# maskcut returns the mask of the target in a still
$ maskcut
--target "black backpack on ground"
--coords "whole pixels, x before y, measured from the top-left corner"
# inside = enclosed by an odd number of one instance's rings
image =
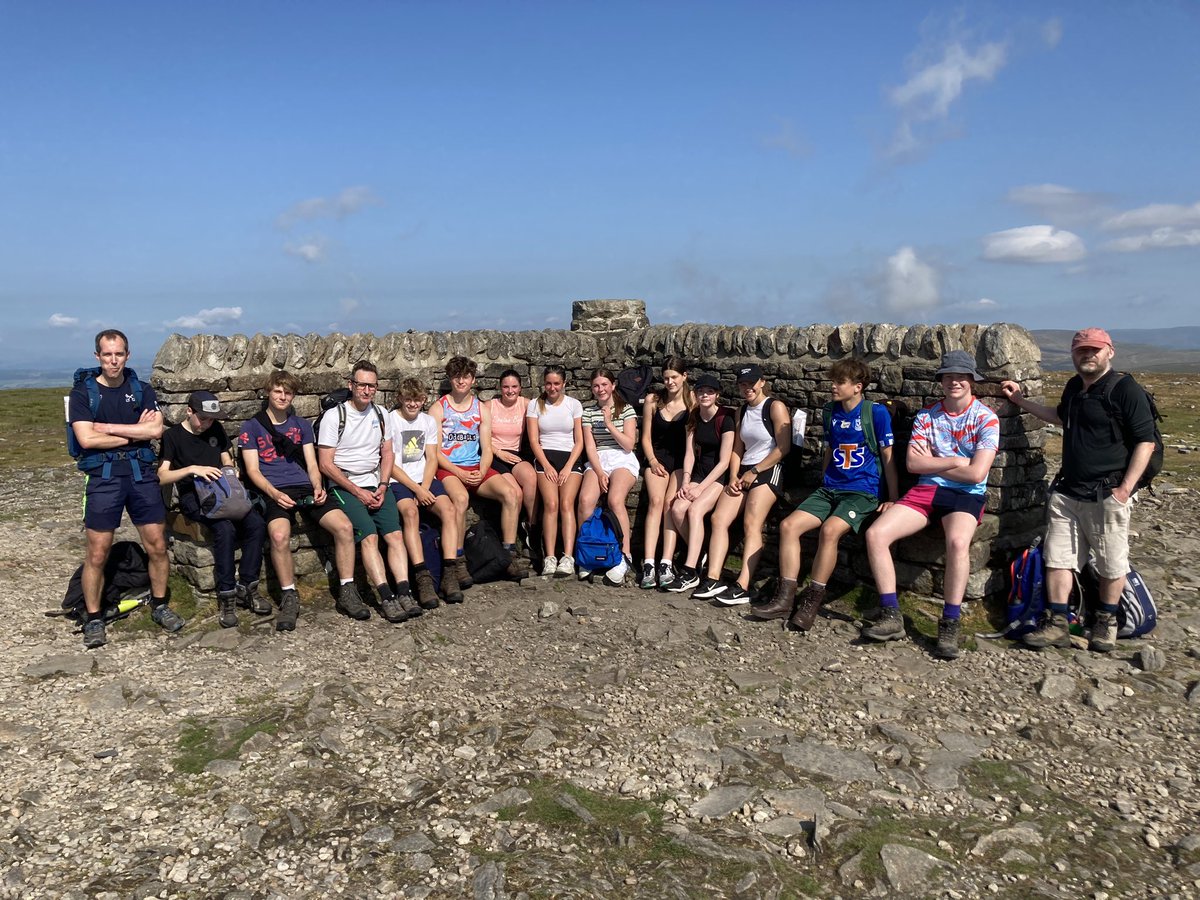
[[[511,554],[505,549],[495,528],[485,519],[481,519],[467,529],[464,541],[464,549],[468,570],[473,580],[479,583],[499,580],[503,578],[512,560]]]
[[[111,621],[124,615],[119,609],[120,601],[131,599],[148,600],[151,590],[148,569],[148,556],[140,544],[133,541],[119,541],[113,544],[103,571],[103,583],[101,595],[101,607],[105,621]],[[62,615],[82,624],[86,610],[82,586],[82,564],[71,577],[62,602]]]

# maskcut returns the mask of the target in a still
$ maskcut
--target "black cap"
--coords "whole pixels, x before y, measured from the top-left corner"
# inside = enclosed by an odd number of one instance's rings
[[[705,373],[697,377],[693,383],[693,392],[702,388],[708,388],[720,393],[720,383],[717,377],[711,374]]]
[[[212,392],[202,390],[198,390],[191,393],[188,399],[188,406],[198,415],[215,419],[225,419],[226,415],[221,406],[220,401]]]
[[[736,382],[746,382],[755,383],[764,377],[760,366],[755,363],[740,367],[735,370],[736,378]]]

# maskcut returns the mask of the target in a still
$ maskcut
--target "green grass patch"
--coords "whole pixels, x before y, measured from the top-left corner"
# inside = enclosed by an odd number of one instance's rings
[[[192,586],[178,573],[172,572],[169,577],[169,602],[172,609],[190,623],[196,616],[199,603]],[[144,609],[136,611],[128,617],[112,625],[113,632],[133,634],[157,633],[160,627],[152,620],[148,606]],[[184,626],[186,631],[189,626]]]
[[[867,811],[868,821],[855,828],[838,848],[839,858],[834,868],[858,854],[862,854],[860,864],[862,873],[866,876],[878,879],[885,874],[880,852],[887,844],[902,844],[915,847],[941,859],[946,859],[946,853],[935,844],[937,839],[930,836],[930,832],[939,834],[946,829],[947,823],[945,819],[924,818],[917,816],[897,816],[894,810],[883,808],[873,808]]]
[[[0,391],[0,471],[15,468],[54,466],[69,467],[75,464],[66,451],[65,431],[65,412],[62,398],[70,392],[68,387],[10,390]]]
[[[179,772],[187,774],[200,774],[211,761],[218,759],[235,759],[244,743],[258,733],[276,734],[280,726],[277,711],[272,710],[257,717],[223,737],[220,733],[221,729],[192,718],[185,720],[177,742],[177,754],[174,760],[174,768]]]

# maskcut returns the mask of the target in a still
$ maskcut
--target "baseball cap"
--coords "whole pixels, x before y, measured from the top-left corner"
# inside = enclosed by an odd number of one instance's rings
[[[1105,346],[1112,348],[1113,344],[1110,336],[1105,330],[1098,328],[1085,328],[1075,333],[1072,340],[1071,347],[1072,352],[1076,349],[1083,347],[1090,348],[1101,348]]]
[[[973,356],[964,350],[952,350],[943,355],[940,366],[936,371],[935,375],[940,378],[943,374],[968,374],[976,381],[983,380],[976,369]]]
[[[706,373],[697,377],[692,386],[693,391],[703,388],[711,389],[720,393],[720,383],[716,376]]]
[[[756,364],[750,364],[738,368],[735,372],[737,382],[747,382],[754,383],[762,378],[762,370],[760,366]]]
[[[196,414],[217,419],[225,419],[226,415],[221,406],[219,399],[210,391],[198,390],[189,394],[188,405]]]

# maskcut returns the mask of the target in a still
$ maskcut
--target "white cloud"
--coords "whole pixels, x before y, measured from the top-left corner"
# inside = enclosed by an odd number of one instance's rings
[[[1149,249],[1161,248],[1200,247],[1200,229],[1185,230],[1167,226],[1154,229],[1152,232],[1115,239],[1103,245],[1103,249],[1119,252],[1137,252]]]
[[[287,254],[298,257],[311,264],[321,262],[325,258],[327,249],[327,240],[321,235],[294,243],[285,244],[284,250]]]
[[[983,239],[983,258],[992,261],[1023,263],[1061,263],[1078,261],[1086,256],[1086,248],[1081,238],[1074,233],[1048,225],[1034,225],[1015,228],[986,235]]]
[[[893,157],[910,155],[921,149],[930,136],[921,133],[924,125],[945,120],[949,115],[952,106],[962,95],[970,81],[991,82],[1007,61],[1006,44],[999,42],[985,43],[972,52],[959,40],[951,40],[941,48],[939,59],[916,70],[905,83],[889,90],[887,96],[900,117],[888,154]]]
[[[1151,204],[1114,215],[1104,221],[1103,227],[1107,230],[1178,228],[1200,227],[1200,202],[1188,206],[1177,204]]]
[[[80,320],[78,318],[64,315],[59,313],[53,313],[48,320],[48,324],[52,327],[59,328],[72,327],[78,325]]]
[[[1046,183],[1019,186],[1009,190],[1005,197],[1008,202],[1027,209],[1040,217],[1054,222],[1071,223],[1085,223],[1094,221],[1106,212],[1106,198],[1102,194],[1086,192],[1056,184]]]
[[[1061,21],[1058,17],[1047,20],[1041,28],[1041,36],[1043,41],[1047,48],[1052,49],[1056,48],[1061,41],[1063,34],[1063,26]]]
[[[332,218],[340,220],[359,211],[367,206],[378,205],[381,201],[368,186],[352,186],[344,189],[334,196],[310,198],[297,203],[283,212],[277,219],[277,223],[280,228],[288,229],[300,222],[324,218]]]
[[[777,117],[777,128],[774,133],[765,136],[760,140],[766,148],[780,150],[795,158],[801,158],[809,156],[812,151],[811,146],[789,118]]]
[[[240,307],[223,307],[204,309],[191,316],[184,316],[166,323],[168,327],[191,329],[206,329],[221,323],[241,320],[244,310]]]
[[[913,248],[905,246],[887,260],[884,278],[884,302],[889,311],[899,313],[926,311],[937,307],[939,303],[939,274],[933,266],[920,260]]]

